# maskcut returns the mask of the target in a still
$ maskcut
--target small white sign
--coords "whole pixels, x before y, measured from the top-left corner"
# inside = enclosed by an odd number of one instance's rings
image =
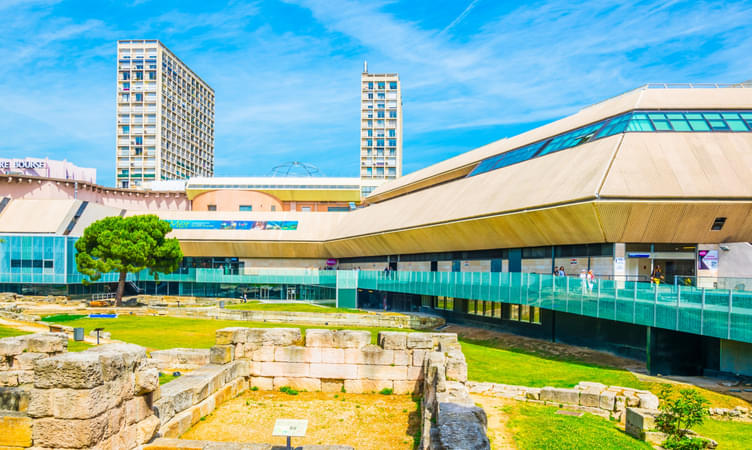
[[[307,425],[307,420],[291,419],[277,419],[273,431],[273,436],[282,436],[301,437],[305,436]]]

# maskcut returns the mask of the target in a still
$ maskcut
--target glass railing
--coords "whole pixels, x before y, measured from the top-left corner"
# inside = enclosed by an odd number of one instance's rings
[[[415,294],[512,303],[535,306],[547,309],[624,322],[747,342],[752,342],[752,292],[747,290],[711,288],[619,280],[595,280],[591,282],[580,278],[524,273],[438,272],[392,272],[360,271],[358,275],[358,288]],[[748,279],[745,286],[752,286],[752,280]]]

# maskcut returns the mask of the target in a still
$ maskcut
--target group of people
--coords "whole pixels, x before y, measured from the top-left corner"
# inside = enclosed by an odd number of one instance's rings
[[[595,278],[594,274],[592,270],[588,270],[582,269],[580,272],[579,277],[587,287],[588,291],[592,291],[593,287],[595,283]],[[553,272],[553,276],[567,276],[563,265],[558,268],[554,268]]]

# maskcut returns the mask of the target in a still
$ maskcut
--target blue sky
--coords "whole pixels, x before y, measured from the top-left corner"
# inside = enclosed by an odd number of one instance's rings
[[[82,1],[0,0],[0,57],[0,157],[36,156],[70,160],[79,165],[97,168],[99,183],[114,184],[116,40],[136,38],[160,39],[216,90],[215,168],[217,176],[266,175],[275,164],[296,160],[315,164],[328,176],[357,176],[359,132],[359,76],[365,59],[371,72],[399,72],[402,81],[404,113],[404,168],[409,172],[492,141],[518,133],[574,112],[582,107],[649,82],[735,82],[752,79],[752,2],[614,2],[607,0],[517,2],[493,0],[435,1],[366,1],[300,0],[255,2],[114,0]]]

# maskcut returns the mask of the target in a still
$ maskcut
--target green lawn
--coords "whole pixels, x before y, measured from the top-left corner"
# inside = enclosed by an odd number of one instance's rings
[[[247,303],[242,303],[227,305],[226,309],[241,310],[270,311],[310,312],[321,313],[353,313],[362,314],[367,312],[356,309],[331,307],[327,306],[320,306],[312,304],[298,303],[285,303],[250,301]]]
[[[748,423],[716,420],[712,419],[706,419],[703,425],[692,427],[694,431],[703,436],[713,439],[719,443],[718,449],[739,450],[744,450],[752,448],[752,423]]]
[[[535,387],[551,386],[556,387],[572,387],[581,381],[588,381],[599,382],[604,384],[643,389],[647,388],[646,384],[641,382],[632,374],[625,370],[599,366],[571,360],[560,360],[519,352],[490,347],[462,340],[461,344],[468,363],[468,376],[469,380]]]
[[[150,349],[164,349],[180,347],[197,348],[208,348],[215,344],[215,331],[220,328],[233,327],[262,328],[300,328],[304,330],[308,328],[318,328],[339,329],[343,327],[306,326],[291,324],[261,323],[255,322],[167,317],[163,316],[121,316],[114,319],[99,319],[81,318],[65,321],[66,325],[74,327],[83,327],[86,333],[95,328],[100,327],[111,333],[113,339],[120,340],[141,345]],[[376,342],[378,331],[413,331],[406,330],[354,327],[344,327],[348,329],[366,330],[372,332],[372,342]]]
[[[15,329],[2,326],[0,326],[0,338],[2,338],[22,335],[26,334],[30,334],[28,332],[22,331]]]
[[[561,415],[555,414],[559,408],[550,406],[537,405],[528,403],[518,403],[505,407],[504,411],[509,415],[507,426],[520,450],[533,449],[622,449],[651,449],[650,445],[632,438],[617,428],[616,423],[587,413],[580,417]]]

